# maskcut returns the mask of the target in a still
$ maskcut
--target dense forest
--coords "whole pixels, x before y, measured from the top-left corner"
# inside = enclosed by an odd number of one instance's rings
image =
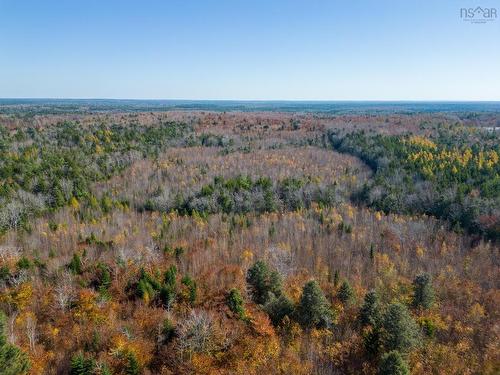
[[[184,111],[123,113],[33,113],[28,109],[0,115],[0,374],[383,374],[496,374],[500,372],[499,289],[500,191],[500,141],[498,132],[488,126],[499,120],[496,113],[471,114],[417,113],[354,114]]]
[[[500,240],[500,138],[496,132],[481,131],[471,128],[441,126],[428,138],[420,135],[394,136],[368,133],[361,131],[339,136],[331,132],[330,137],[332,143],[338,150],[358,156],[375,171],[374,179],[359,192],[357,198],[378,210],[408,214],[419,213],[431,215],[448,220],[453,227],[484,235],[494,240]]]

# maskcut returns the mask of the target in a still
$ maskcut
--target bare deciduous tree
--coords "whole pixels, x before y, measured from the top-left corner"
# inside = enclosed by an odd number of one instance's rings
[[[224,340],[220,337],[220,333],[211,315],[205,311],[200,310],[198,311],[192,311],[189,317],[180,323],[178,330],[179,339],[178,344],[180,351],[187,354],[198,353],[210,353],[219,349]]]
[[[26,333],[29,343],[30,350],[33,351],[35,350],[36,339],[37,333],[37,326],[36,317],[32,314],[28,314],[27,318],[26,319]]]
[[[69,304],[73,301],[74,297],[74,287],[72,281],[72,275],[68,272],[64,272],[61,277],[59,283],[55,288],[54,294],[54,298],[58,307],[64,312]]]

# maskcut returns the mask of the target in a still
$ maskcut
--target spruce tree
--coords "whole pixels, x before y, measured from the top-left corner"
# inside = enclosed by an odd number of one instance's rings
[[[288,298],[283,294],[278,297],[274,297],[270,300],[264,305],[264,309],[269,316],[273,325],[278,326],[286,316],[292,317],[294,312],[294,303]]]
[[[418,326],[410,314],[406,306],[399,303],[392,303],[388,308],[383,317],[382,326],[383,330],[382,335],[382,342],[386,350],[396,350],[405,353],[418,344],[420,339],[420,334]]]
[[[347,280],[344,280],[340,287],[338,292],[338,296],[341,301],[346,304],[352,302],[354,295],[352,288]]]
[[[26,354],[17,347],[8,343],[5,334],[5,322],[6,318],[3,312],[0,310],[0,375],[19,375],[27,373],[30,367],[29,359]]]
[[[72,357],[70,367],[70,375],[94,375],[94,371],[96,366],[96,364],[94,360],[90,358],[85,358],[82,353],[78,353],[78,354]]]
[[[100,273],[98,283],[98,291],[103,295],[107,296],[108,294],[108,290],[111,284],[111,274],[107,266],[103,264],[99,264],[98,268]]]
[[[162,339],[163,343],[167,343],[171,341],[175,336],[175,334],[176,334],[174,325],[170,319],[166,318],[163,322],[162,331]]]
[[[107,365],[105,364],[101,366],[100,375],[112,375],[111,371]]]
[[[68,265],[69,270],[74,274],[81,274],[82,272],[82,262],[80,256],[76,253],[75,253],[72,258],[69,264]]]
[[[141,372],[139,363],[134,353],[130,351],[127,355],[127,362],[128,362],[125,369],[125,373],[128,375],[139,375]]]
[[[381,346],[381,330],[379,326],[376,326],[369,330],[363,335],[364,342],[364,346],[366,351],[370,356],[375,357],[379,354]]]
[[[429,274],[424,273],[417,276],[416,277],[413,282],[414,295],[413,298],[413,305],[415,308],[422,307],[425,309],[432,307],[434,300],[434,291],[432,285],[432,280]]]
[[[197,294],[197,286],[196,282],[189,276],[187,275],[182,278],[181,283],[187,288],[188,300],[191,305],[192,305],[196,302]]]
[[[379,368],[378,375],[409,375],[410,372],[406,363],[401,355],[398,351],[390,351],[382,356]]]
[[[260,304],[265,304],[272,296],[278,297],[281,295],[282,283],[281,277],[277,271],[273,270],[263,261],[259,260],[248,270],[246,279],[248,284],[250,285],[250,292],[255,303]]]
[[[168,309],[174,304],[176,297],[176,292],[175,288],[169,285],[161,285],[159,293],[159,297],[163,305]]]
[[[296,312],[296,316],[299,323],[305,328],[322,327],[326,327],[330,325],[333,319],[333,314],[326,298],[318,283],[314,280],[306,283],[303,288],[302,294]]]
[[[177,268],[175,265],[171,265],[165,272],[164,277],[164,284],[171,287],[175,287],[176,282]]]
[[[240,318],[238,319],[243,319],[245,316],[245,310],[243,305],[244,301],[238,289],[234,288],[233,287],[228,294],[226,299],[226,303],[230,310]]]
[[[377,326],[379,324],[381,315],[378,297],[375,291],[373,290],[368,292],[365,296],[363,305],[361,308],[359,317],[360,321],[363,326],[367,326],[369,325],[373,327]]]
[[[335,269],[333,282],[335,287],[337,287],[338,284],[340,279],[340,275],[338,270],[336,270]]]

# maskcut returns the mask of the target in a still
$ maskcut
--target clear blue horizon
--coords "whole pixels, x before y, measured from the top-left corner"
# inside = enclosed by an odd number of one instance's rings
[[[73,2],[0,0],[0,98],[105,98],[130,99],[356,101],[500,101],[500,22],[498,18],[483,24],[467,22],[460,18],[460,7],[500,7],[500,1],[449,0],[437,2],[427,1],[287,1],[277,0],[272,2],[229,0],[208,2],[198,1],[97,1]]]

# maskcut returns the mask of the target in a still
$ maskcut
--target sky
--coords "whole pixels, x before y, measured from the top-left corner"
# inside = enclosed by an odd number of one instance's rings
[[[500,0],[407,0],[403,1],[345,0],[211,0],[162,0],[60,0],[0,0],[0,98],[125,98],[150,99],[325,100],[500,100],[500,17],[484,24],[474,24],[460,19],[460,7],[494,7],[500,16]]]

